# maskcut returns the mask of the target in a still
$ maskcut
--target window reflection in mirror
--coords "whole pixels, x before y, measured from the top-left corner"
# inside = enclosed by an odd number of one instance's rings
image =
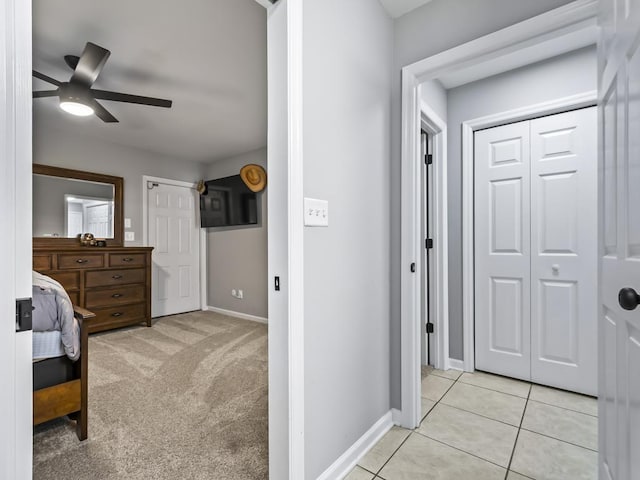
[[[33,237],[76,238],[83,233],[93,233],[96,238],[114,238],[114,185],[90,181],[33,174]]]

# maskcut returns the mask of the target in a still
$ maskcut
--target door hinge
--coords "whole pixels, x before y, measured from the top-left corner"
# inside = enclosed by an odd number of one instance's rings
[[[428,237],[425,241],[425,248],[430,249],[434,248],[433,247],[433,239],[429,238]]]
[[[426,333],[430,334],[433,333],[434,333],[434,324],[429,322],[427,323],[426,324]]]
[[[425,164],[429,165],[433,163],[433,155],[431,154],[426,154],[425,157]]]
[[[32,299],[30,298],[26,298],[22,299],[16,299],[16,331],[19,332],[28,331],[32,330],[32,310],[33,312]]]

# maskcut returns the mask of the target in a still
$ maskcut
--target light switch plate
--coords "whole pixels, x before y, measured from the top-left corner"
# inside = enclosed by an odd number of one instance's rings
[[[124,228],[131,228],[131,218],[125,218],[124,221]]]
[[[135,232],[131,231],[126,231],[124,235],[124,240],[127,241],[134,241],[135,239]]]
[[[328,201],[324,200],[309,198],[304,198],[304,226],[321,226],[326,227],[329,223],[329,218]]]

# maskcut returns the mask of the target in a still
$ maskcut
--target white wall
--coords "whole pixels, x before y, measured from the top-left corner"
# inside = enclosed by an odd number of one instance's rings
[[[261,209],[258,225],[241,227],[207,228],[207,271],[208,305],[215,307],[265,318],[268,314],[267,287],[267,195],[265,191],[258,193]],[[267,156],[266,147],[245,154],[211,163],[207,168],[205,179],[209,180],[238,174],[243,166],[250,163],[258,164],[266,168]],[[231,289],[243,289],[244,299],[238,299],[231,295]]]
[[[462,152],[461,125],[464,121],[517,108],[590,91],[597,90],[597,59],[595,46],[573,52],[539,63],[452,89],[448,91],[448,181],[449,261],[449,310],[450,314],[449,331],[450,339],[449,346],[451,358],[463,360],[462,307],[462,300],[459,294],[462,288]]]
[[[303,9],[304,191],[305,196],[329,200],[329,228],[306,227],[304,236],[305,420],[306,479],[315,479],[390,409],[389,398],[389,200],[390,106],[392,46],[392,22],[377,0],[305,0]]]
[[[132,228],[126,230],[135,232],[135,241],[126,243],[129,245],[142,245],[142,176],[147,175],[176,180],[195,182],[203,177],[205,169],[204,164],[160,155],[137,149],[106,142],[98,138],[93,138],[76,135],[74,131],[66,129],[58,129],[54,126],[41,123],[36,116],[34,120],[33,151],[33,162],[37,163],[124,177],[124,217],[132,219]]]
[[[545,0],[527,1],[499,0],[435,0],[394,20],[394,65],[392,69],[392,145],[390,179],[391,187],[391,319],[391,383],[392,407],[400,408],[400,210],[401,106],[400,101],[401,71],[402,67],[537,15],[570,2],[572,0]]]

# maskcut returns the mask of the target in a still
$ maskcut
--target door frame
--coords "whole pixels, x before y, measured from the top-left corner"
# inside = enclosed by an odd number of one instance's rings
[[[597,90],[586,92],[520,108],[494,114],[462,122],[462,204],[463,292],[463,370],[472,373],[475,369],[475,296],[474,285],[475,279],[474,230],[474,131],[565,112],[574,109],[597,106]]]
[[[434,368],[446,370],[449,368],[448,319],[448,238],[447,199],[447,124],[426,102],[420,102],[421,127],[432,139],[432,153],[433,157],[432,170],[433,179],[432,183],[434,191],[431,198],[433,202],[430,212],[433,216],[432,222],[433,228],[431,235],[433,239],[432,257],[433,283],[429,285],[430,297],[435,305],[421,305],[421,309],[429,310],[433,315],[434,332],[431,344],[433,351]],[[430,274],[421,267],[425,264],[420,262],[421,268],[417,288],[420,296],[424,295],[424,285],[428,285],[425,278]],[[427,195],[427,186],[423,184],[422,170],[425,166],[423,159],[418,159],[418,175],[421,188],[420,196]],[[419,235],[422,243],[424,234],[423,224],[425,199],[421,197],[419,214],[421,219]],[[427,251],[423,244],[420,258],[425,258]],[[421,335],[427,335],[421,324]]]
[[[148,223],[149,219],[148,198],[148,182],[153,182],[173,186],[183,187],[196,190],[197,183],[169,179],[158,177],[143,175],[142,180],[142,214],[143,232],[142,239],[143,245],[148,246]],[[200,228],[199,235],[199,287],[200,305],[202,311],[207,310],[207,274],[206,235],[204,229]],[[200,223],[200,216],[199,207],[196,210],[196,220],[198,226]]]
[[[571,3],[406,66],[402,70],[401,198],[401,359],[401,400],[399,422],[404,428],[416,428],[420,420],[420,311],[421,305],[420,272],[412,272],[410,266],[420,258],[423,239],[419,238],[420,212],[420,179],[416,172],[416,161],[420,151],[421,104],[419,88],[422,83],[459,69],[499,63],[518,54],[525,56],[537,46],[547,45],[551,42],[566,42],[567,37],[583,34],[596,36],[597,28],[598,0],[578,0]],[[473,278],[464,277],[463,290],[468,291]],[[463,267],[471,265],[468,253],[463,251]],[[447,211],[435,212],[445,217]],[[463,310],[463,317],[470,314]],[[445,205],[442,198],[439,206]],[[443,300],[448,304],[448,297]]]
[[[0,348],[3,353],[3,360],[0,371],[3,387],[0,396],[0,429],[3,433],[0,437],[0,477],[24,480],[32,478],[33,423],[32,404],[32,331],[16,332],[15,318],[16,308],[16,298],[31,298],[32,232],[32,29],[31,1],[7,0],[1,3],[0,36],[0,113],[2,120],[0,130],[0,156],[3,160],[4,171],[0,186],[0,201],[5,229],[0,244],[7,257],[5,273],[0,279],[2,319],[0,323]]]

